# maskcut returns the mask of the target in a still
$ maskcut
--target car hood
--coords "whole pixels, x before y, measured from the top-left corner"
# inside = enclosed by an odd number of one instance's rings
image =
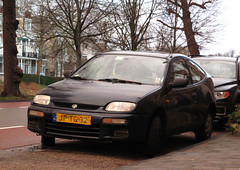
[[[77,103],[94,105],[103,106],[112,101],[123,101],[136,102],[141,99],[149,93],[156,90],[160,88],[160,86],[152,85],[143,85],[127,84],[113,83],[96,81],[78,80],[67,79],[50,85],[41,91],[39,94],[43,94],[51,96],[51,101],[56,102],[73,103]]]
[[[213,78],[214,85],[215,89],[218,88],[224,88],[222,87],[231,88],[232,86],[236,86],[237,82],[237,80],[235,79],[231,79],[217,78]]]

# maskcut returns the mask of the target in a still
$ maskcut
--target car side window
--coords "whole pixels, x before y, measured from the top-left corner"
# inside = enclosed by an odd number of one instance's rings
[[[191,74],[193,83],[195,84],[195,83],[199,82],[204,79],[205,75],[204,71],[200,68],[199,67],[199,66],[195,64],[195,63],[191,61],[187,61],[188,65],[189,65],[189,69]]]
[[[169,73],[169,77],[168,75],[169,81],[167,82],[172,83],[174,79],[175,78],[187,78],[188,80],[188,84],[191,84],[191,81],[189,71],[184,60],[179,58],[177,59],[176,59],[171,63]]]

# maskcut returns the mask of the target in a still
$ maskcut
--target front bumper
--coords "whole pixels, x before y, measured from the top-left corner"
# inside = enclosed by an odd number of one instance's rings
[[[37,106],[32,105],[28,109],[28,129],[33,132],[37,133],[41,135],[56,137],[60,138],[81,139],[107,140],[125,140],[139,142],[144,140],[147,132],[148,123],[150,119],[149,116],[125,113],[121,114],[111,113],[103,113],[89,112],[75,111],[59,109],[54,109]],[[53,120],[53,113],[57,113],[74,114],[80,115],[91,116],[91,125],[84,125],[67,123],[55,122]],[[127,124],[105,124],[102,122],[103,118],[109,118],[126,119]],[[44,113],[44,117],[33,116],[29,114],[29,110],[40,111]]]
[[[230,106],[229,102],[225,101],[227,102],[223,101],[217,101],[216,104],[216,119],[221,119],[226,118],[228,114],[232,113],[234,110],[235,109],[234,104],[231,104]]]

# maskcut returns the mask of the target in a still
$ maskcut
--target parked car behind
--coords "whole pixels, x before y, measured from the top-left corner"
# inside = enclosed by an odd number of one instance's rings
[[[182,132],[193,131],[198,140],[204,140],[211,137],[212,129],[212,121],[215,115],[215,110],[214,87],[211,77],[193,61],[184,55],[176,54],[121,51],[103,53],[95,56],[65,79],[61,81],[48,86],[35,96],[31,105],[28,109],[28,129],[42,136],[41,144],[47,146],[55,144],[55,137],[64,138],[118,141],[124,141],[133,142],[141,145],[144,153],[151,155],[158,151],[161,141],[169,135],[177,134]]]
[[[231,57],[222,57],[211,56],[207,57],[198,57],[193,59],[204,68],[212,77],[214,82],[215,89],[216,105],[217,103],[216,114],[216,120],[220,121],[221,126],[225,123],[227,119],[227,115],[231,113],[235,110],[235,106],[240,103],[239,73],[239,58]]]

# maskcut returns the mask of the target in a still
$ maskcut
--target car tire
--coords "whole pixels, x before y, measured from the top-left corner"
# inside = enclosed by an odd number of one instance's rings
[[[206,140],[210,138],[213,130],[213,120],[212,116],[210,112],[209,111],[206,117],[204,125],[199,129],[195,131],[194,131],[196,139],[199,141],[201,141]]]
[[[228,121],[227,118],[223,118],[219,119],[215,124],[216,124],[216,129],[220,131],[222,131],[226,129],[226,125]]]
[[[148,157],[152,157],[158,152],[160,148],[161,138],[161,121],[159,116],[155,116],[152,121],[148,132],[146,140],[144,146],[143,150],[143,154]]]
[[[42,147],[46,147],[53,146],[55,143],[55,137],[42,136],[41,141]]]

